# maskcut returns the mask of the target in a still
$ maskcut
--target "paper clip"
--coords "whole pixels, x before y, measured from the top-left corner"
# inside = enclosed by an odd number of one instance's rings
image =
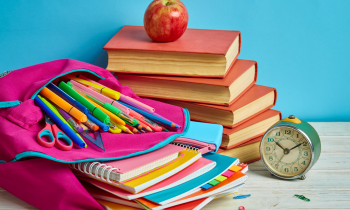
[[[240,206],[239,209],[240,210],[245,210],[245,207],[244,206]]]

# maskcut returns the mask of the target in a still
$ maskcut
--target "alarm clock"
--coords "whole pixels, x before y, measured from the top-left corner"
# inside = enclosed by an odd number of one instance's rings
[[[270,172],[272,174],[280,178],[287,179],[295,179],[299,178],[303,180],[306,178],[305,174],[312,168],[319,158],[321,151],[321,144],[320,139],[315,129],[310,124],[291,115],[291,116],[279,121],[269,128],[262,138],[260,145],[260,153],[262,161],[265,166]]]

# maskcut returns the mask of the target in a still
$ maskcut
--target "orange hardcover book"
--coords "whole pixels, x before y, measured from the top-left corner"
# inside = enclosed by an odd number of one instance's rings
[[[230,69],[227,75],[223,78],[204,78],[186,77],[164,76],[148,76],[128,74],[115,74],[118,76],[118,80],[124,85],[129,86],[138,96],[146,97],[177,100],[222,105],[228,106],[233,103],[251,87],[253,86],[257,79],[257,61],[237,59]]]
[[[264,134],[273,124],[282,119],[282,115],[280,111],[270,109],[266,111],[243,123],[236,127],[232,128],[224,128],[223,131],[222,143],[220,147],[226,149],[234,148],[235,147]]]
[[[260,143],[262,136],[257,137],[257,138],[249,140],[249,141],[235,147],[231,149],[222,149],[220,148],[217,153],[227,156],[232,157],[238,158],[241,162],[247,163],[251,163],[260,160],[260,153],[259,151]]]
[[[159,99],[160,101],[185,108],[189,109],[191,120],[224,125],[222,126],[226,127],[233,128],[249,120],[272,107],[276,104],[277,92],[275,88],[259,85],[254,84],[250,89],[246,92],[235,102],[228,107],[214,105],[194,103],[172,100]]]
[[[144,74],[177,75],[186,76],[215,77],[224,77],[232,64],[240,53],[241,40],[240,31],[217,30],[195,29],[187,29],[183,35],[177,40],[173,42],[155,42],[149,38],[145,31],[143,26],[124,26],[104,47],[108,54],[109,60],[107,70],[118,72]]]

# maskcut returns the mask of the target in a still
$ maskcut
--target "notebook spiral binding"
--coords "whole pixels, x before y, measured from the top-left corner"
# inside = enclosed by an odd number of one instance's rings
[[[192,151],[198,153],[202,152],[201,151],[200,148],[195,147],[187,144],[175,142],[171,142],[170,144],[171,144],[182,147],[186,148],[187,151],[191,151],[192,153]]]
[[[115,168],[99,162],[93,162],[89,161],[91,162],[79,163],[76,163],[68,164],[70,168],[92,176],[96,177],[96,178],[109,183],[113,183],[110,179],[110,175],[112,171],[120,171],[120,169],[119,168]],[[101,175],[100,177],[98,172],[101,167],[102,167],[101,171]],[[89,166],[87,170],[87,167],[89,163],[91,164]],[[96,167],[94,171],[93,168],[95,166],[96,164]],[[105,172],[107,169],[107,173],[105,175]],[[80,164],[84,164],[83,166]]]

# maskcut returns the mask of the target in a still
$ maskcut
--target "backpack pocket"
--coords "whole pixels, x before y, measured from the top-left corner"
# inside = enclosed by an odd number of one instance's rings
[[[5,109],[1,109],[0,115],[4,117],[8,120],[25,129],[30,130],[39,130],[40,126],[41,125],[38,125],[39,121],[43,118],[43,116],[42,112],[39,107],[34,104],[34,100],[33,99],[29,99],[24,102],[20,104],[17,106]]]

